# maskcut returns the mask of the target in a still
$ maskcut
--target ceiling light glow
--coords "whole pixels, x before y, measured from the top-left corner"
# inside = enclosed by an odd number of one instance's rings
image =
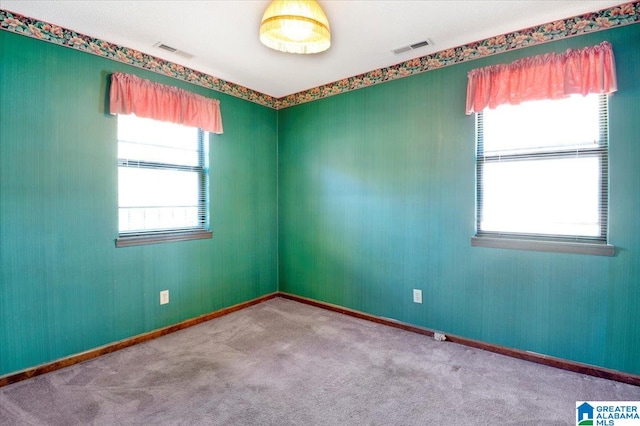
[[[268,7],[263,16],[260,28],[260,39],[262,43],[273,49],[287,53],[308,54],[318,53],[327,50],[331,44],[331,39],[329,23],[325,13],[317,2],[313,0],[275,0]]]

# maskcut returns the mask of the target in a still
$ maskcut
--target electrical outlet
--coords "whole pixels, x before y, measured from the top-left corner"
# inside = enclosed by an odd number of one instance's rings
[[[421,304],[422,302],[422,290],[418,289],[413,289],[413,302]]]
[[[169,290],[165,290],[160,292],[160,303],[161,305],[170,303],[169,302]]]

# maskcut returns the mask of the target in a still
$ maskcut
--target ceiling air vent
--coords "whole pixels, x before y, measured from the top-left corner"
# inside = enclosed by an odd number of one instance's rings
[[[154,43],[154,47],[170,52],[183,57],[189,59],[193,58],[193,55],[162,43],[163,42],[159,42],[155,44]]]
[[[422,41],[405,46],[392,50],[392,52],[396,55],[397,55],[414,50],[427,46],[429,46],[433,44],[431,40],[427,39]]]

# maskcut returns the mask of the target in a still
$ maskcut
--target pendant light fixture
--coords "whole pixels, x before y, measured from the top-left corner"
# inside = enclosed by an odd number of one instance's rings
[[[309,54],[318,53],[326,50],[330,47],[331,41],[329,22],[320,5],[315,0],[274,0],[268,7],[263,16],[260,28],[260,39],[262,43],[273,49],[288,53]]]

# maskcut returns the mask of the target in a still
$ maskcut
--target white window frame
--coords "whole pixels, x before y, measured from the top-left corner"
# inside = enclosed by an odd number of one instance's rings
[[[592,147],[574,149],[570,148],[553,150],[543,149],[539,151],[531,150],[524,153],[514,153],[504,152],[484,153],[484,121],[482,112],[476,113],[476,230],[475,235],[471,240],[472,246],[528,250],[613,256],[616,248],[608,243],[608,95],[599,95],[599,142]],[[600,235],[596,236],[523,233],[495,230],[482,230],[483,212],[483,166],[489,162],[502,161],[529,161],[548,158],[575,158],[580,156],[600,158],[599,178],[599,219]]]
[[[119,222],[119,234],[116,240],[116,247],[122,247],[160,243],[172,241],[181,241],[212,238],[209,220],[209,184],[208,141],[209,133],[197,128],[198,158],[198,165],[188,165],[163,161],[142,160],[119,157],[117,162],[119,174],[122,168],[133,168],[172,171],[181,171],[196,172],[198,176],[198,204],[197,223],[192,226],[163,226],[156,229],[142,229],[122,230]],[[128,208],[121,206],[119,201],[118,210]]]

